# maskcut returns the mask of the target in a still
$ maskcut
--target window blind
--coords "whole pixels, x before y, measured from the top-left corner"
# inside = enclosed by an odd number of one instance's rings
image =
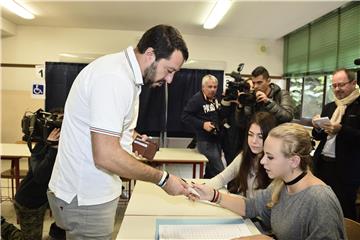
[[[338,67],[351,68],[356,68],[356,65],[354,65],[354,59],[360,58],[360,6],[359,1],[341,10],[340,18],[339,41],[339,49],[338,64],[337,62]]]
[[[333,71],[336,67],[337,56],[338,34],[338,16],[337,12],[329,14],[317,21],[311,24],[310,28],[309,67],[308,72],[313,73],[317,73]]]
[[[287,36],[287,40],[286,42],[287,46],[286,53],[287,56],[285,56],[287,60],[286,63],[286,67],[285,72],[288,73],[293,74],[307,72],[308,54],[308,48],[309,28],[305,27]]]
[[[315,74],[328,73],[342,67],[353,69],[359,67],[353,64],[355,59],[360,57],[360,2],[355,1],[345,5],[345,6],[326,15],[300,29],[293,32],[284,37],[284,75],[287,76]]]

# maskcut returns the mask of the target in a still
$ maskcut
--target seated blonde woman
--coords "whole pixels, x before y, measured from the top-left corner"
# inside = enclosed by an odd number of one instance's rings
[[[194,184],[194,188],[200,194],[200,199],[215,202],[221,206],[237,213],[242,216],[250,217],[260,216],[265,224],[272,229],[273,234],[280,240],[329,239],[346,239],[346,235],[344,230],[343,215],[339,202],[331,188],[319,179],[314,176],[309,169],[309,165],[311,158],[310,154],[312,147],[309,134],[302,125],[291,123],[285,123],[271,130],[264,144],[264,156],[260,162],[264,167],[269,177],[275,181],[266,189],[259,190],[253,198],[246,199],[240,196],[220,193],[207,185]],[[265,236],[254,236],[253,239],[272,239],[271,237]],[[190,198],[195,200],[199,198],[191,195]]]

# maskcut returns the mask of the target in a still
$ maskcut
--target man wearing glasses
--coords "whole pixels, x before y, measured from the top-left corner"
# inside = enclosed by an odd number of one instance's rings
[[[355,73],[345,69],[340,69],[334,72],[332,83],[332,87],[335,98],[335,101],[325,105],[321,113],[321,117],[328,117],[330,121],[319,126],[314,121],[320,117],[319,115],[314,116],[312,122],[314,127],[312,133],[315,140],[321,140],[314,154],[314,166],[316,175],[332,188],[340,201],[345,217],[356,220],[356,211],[355,204],[357,193],[360,183],[360,163],[359,159],[360,153],[360,148],[358,144],[360,140],[360,92],[355,77]]]

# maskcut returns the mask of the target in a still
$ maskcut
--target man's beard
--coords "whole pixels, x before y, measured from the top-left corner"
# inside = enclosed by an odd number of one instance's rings
[[[154,61],[150,66],[145,69],[143,78],[144,80],[145,85],[147,85],[151,87],[161,86],[164,83],[161,81],[157,81],[157,83],[155,79],[156,73],[156,71],[158,63],[157,61]]]

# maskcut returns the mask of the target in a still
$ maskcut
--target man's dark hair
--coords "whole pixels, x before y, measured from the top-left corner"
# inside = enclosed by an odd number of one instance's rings
[[[267,69],[262,66],[259,66],[257,67],[253,70],[251,74],[253,78],[254,77],[257,77],[261,75],[262,75],[264,79],[268,79],[270,77],[269,75],[269,71],[268,73]]]
[[[140,53],[144,53],[150,47],[154,49],[156,60],[163,59],[161,58],[169,59],[170,55],[176,50],[180,50],[182,54],[185,62],[188,58],[188,50],[185,42],[182,36],[178,30],[171,26],[165,25],[158,25],[151,28],[144,33],[136,47]]]
[[[344,71],[347,76],[347,77],[350,82],[356,79],[355,74],[355,72],[347,69],[345,68],[339,68],[341,69],[337,69],[333,74],[333,75],[339,72]]]

